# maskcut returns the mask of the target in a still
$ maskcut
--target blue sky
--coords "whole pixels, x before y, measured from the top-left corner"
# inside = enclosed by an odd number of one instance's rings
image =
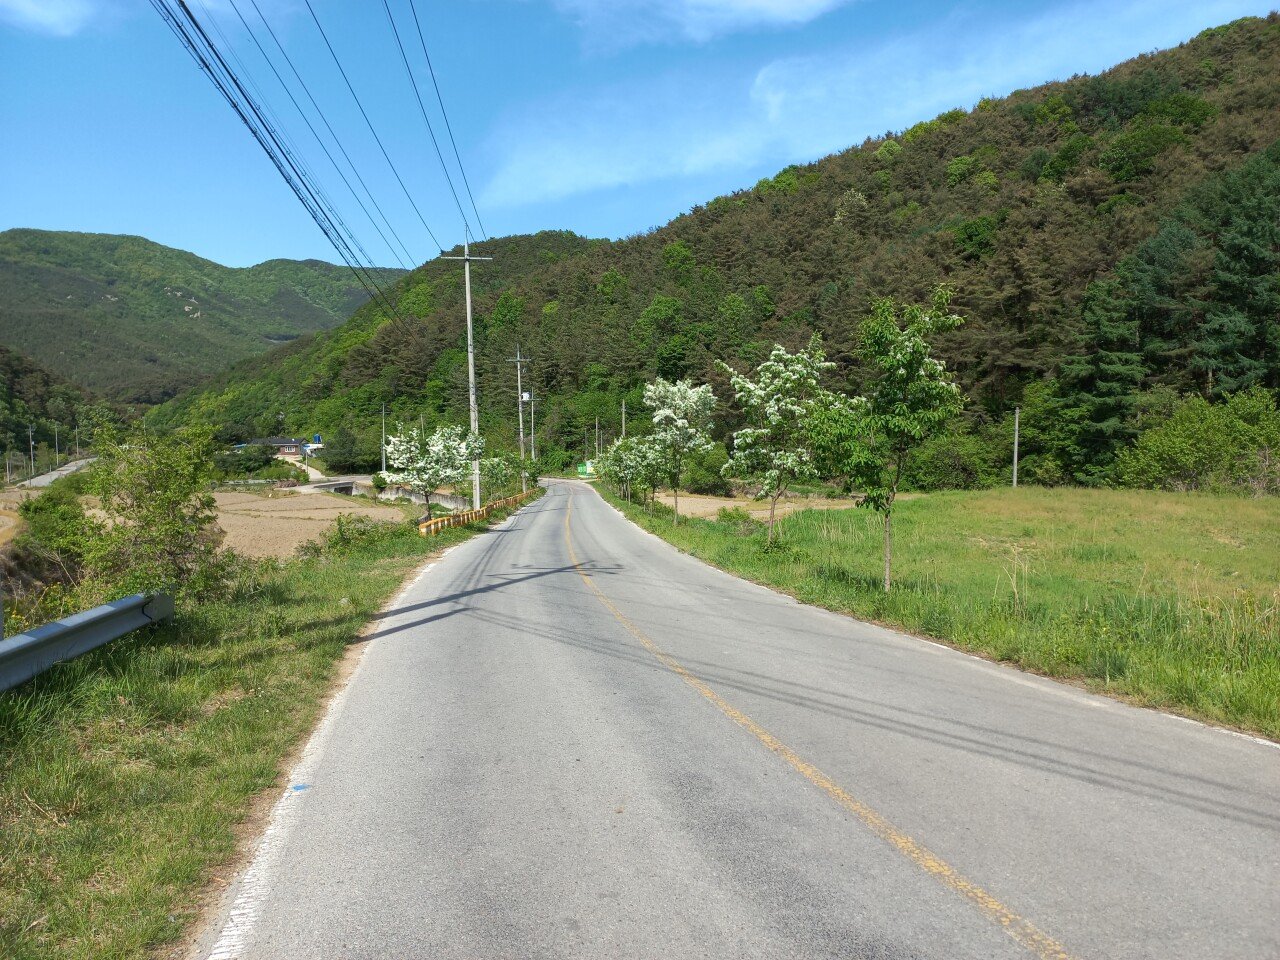
[[[749,185],[790,163],[807,161],[992,94],[1101,69],[1142,52],[1174,45],[1208,26],[1267,10],[1272,3],[1247,0],[971,0],[961,3],[873,0],[416,0],[462,157],[489,235],[565,227],[590,236],[620,237],[645,230],[717,195]],[[17,226],[139,234],[237,267],[276,257],[337,257],[233,113],[144,0],[0,0],[0,229]],[[379,0],[311,0],[427,222],[446,246],[461,240],[462,224],[431,147]],[[415,260],[438,252],[397,186],[334,68],[301,0],[258,0]],[[377,262],[394,263],[256,53],[227,0],[187,0],[198,18],[217,23],[325,188]],[[412,29],[406,0],[388,0],[404,28]]]

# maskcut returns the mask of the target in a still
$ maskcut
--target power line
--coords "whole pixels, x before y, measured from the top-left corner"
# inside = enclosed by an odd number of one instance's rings
[[[180,16],[169,5],[169,0],[150,0],[153,6],[248,129],[291,189],[375,303],[395,322],[404,323],[374,279],[362,265],[320,201],[315,187],[307,182],[281,143],[279,136],[254,102],[184,1],[176,0]]]
[[[260,9],[256,0],[250,0],[251,3],[275,45],[294,75],[306,96],[332,138],[335,144],[344,158],[347,162],[360,185],[364,190],[369,201],[382,219],[388,230],[396,241],[408,262],[411,263],[415,262],[415,258],[411,255],[380,206],[377,202],[369,188],[360,174],[358,168],[351,159],[342,142],[334,130],[328,119],[312,94],[308,86],[281,43],[278,37]],[[383,234],[380,228],[374,223],[375,228],[390,250],[391,245]],[[249,26],[245,23],[246,28],[257,44],[257,39],[256,35]],[[231,0],[231,5],[239,16],[240,12],[235,0]],[[400,260],[401,266],[408,269],[408,266],[404,260]],[[396,255],[395,249],[392,249],[393,255]],[[244,21],[243,15],[241,16],[242,23]],[[263,51],[264,58],[266,56],[265,50]],[[331,163],[334,158],[330,155]],[[313,135],[315,133],[314,128],[312,128]],[[349,189],[350,183],[346,182]],[[270,58],[267,58],[269,63],[271,62]],[[302,112],[301,107],[297,108]],[[304,119],[307,119],[303,112]],[[285,89],[288,91],[287,84]],[[259,43],[259,49],[262,49]],[[369,215],[366,209],[366,215]],[[282,85],[285,83],[281,80]],[[344,175],[344,183],[346,179]],[[317,139],[320,139],[317,134]]]
[[[311,0],[303,0],[333,59],[378,146],[420,221],[439,250],[443,253],[443,248],[426,221],[400,175],[353,87],[311,4]]]
[[[363,263],[370,267],[375,266],[372,258],[354,233],[349,228],[339,212],[320,189],[316,188],[317,178],[299,149],[292,139],[279,116],[274,110],[254,78],[251,72],[238,55],[233,45],[222,30],[216,17],[212,12],[205,0],[198,0],[208,21],[218,36],[227,52],[240,70],[258,100],[260,106],[274,123],[283,145],[304,178],[315,191],[330,215],[363,257]]]
[[[387,0],[383,0],[383,5],[412,88],[420,109],[420,111],[446,180],[462,220],[465,229],[469,230],[469,223],[460,201],[423,102],[417,82],[409,63],[396,23]]]
[[[428,67],[441,111],[459,170],[461,174],[466,192],[468,196],[483,238],[488,239],[485,229],[482,222],[463,166],[431,60],[425,42],[425,38],[417,12],[414,0],[409,0],[410,6],[426,63]]]

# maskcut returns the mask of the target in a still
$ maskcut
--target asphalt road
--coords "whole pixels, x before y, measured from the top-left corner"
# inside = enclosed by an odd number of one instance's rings
[[[220,958],[829,957],[855,958],[1280,958],[1280,749],[1094,696],[902,635],[807,607],[704,566],[632,527],[582,483],[556,482],[545,496],[506,524],[455,549],[415,583],[377,627],[356,673],[301,762],[213,953]]]

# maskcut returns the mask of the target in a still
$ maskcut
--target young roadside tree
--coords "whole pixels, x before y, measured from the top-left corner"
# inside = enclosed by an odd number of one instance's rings
[[[862,437],[862,442],[844,443],[846,471],[857,488],[863,491],[859,504],[882,513],[884,528],[884,591],[891,589],[892,547],[892,512],[900,482],[913,450],[923,441],[939,432],[963,407],[964,397],[941,361],[931,358],[928,337],[958,327],[962,319],[949,311],[950,292],[941,287],[936,290],[929,306],[901,306],[889,297],[876,301],[870,315],[862,322],[860,352],[869,369],[874,370],[867,396],[843,405],[847,416],[856,422],[849,434]]]
[[[423,496],[426,504],[425,518],[430,519],[431,498],[440,486],[464,484],[470,478],[472,461],[479,458],[483,451],[483,439],[455,425],[443,425],[430,434],[421,426],[387,438],[387,461],[392,468],[382,475],[388,483],[402,485]]]
[[[216,525],[215,504],[209,489],[215,447],[210,429],[192,428],[161,436],[139,424],[122,430],[105,423],[95,429],[94,442],[97,459],[89,471],[86,490],[97,497],[103,520],[85,546],[86,587],[102,595],[161,590],[197,595],[221,588],[228,572],[218,550],[220,534]]]
[[[659,453],[665,479],[669,482],[674,498],[674,523],[679,523],[678,494],[688,459],[692,454],[710,449],[712,442],[709,434],[715,401],[710,384],[694,387],[686,380],[669,381],[659,378],[644,387],[644,403],[654,411],[652,417],[654,429],[648,440]]]
[[[824,401],[825,392],[820,384],[821,373],[835,365],[825,360],[820,339],[815,335],[806,349],[793,354],[777,344],[769,357],[756,368],[754,378],[736,372],[724,364],[719,364],[730,376],[736,397],[748,424],[734,433],[732,455],[721,471],[724,475],[759,482],[757,499],[769,499],[770,509],[767,530],[767,544],[773,544],[777,500],[797,481],[816,479],[818,475],[811,446],[812,433],[809,423],[815,405]]]
[[[619,493],[630,503],[638,492],[646,505],[649,492],[662,482],[661,465],[658,449],[649,437],[633,437],[615,440],[597,464],[597,469],[604,478],[615,486]]]

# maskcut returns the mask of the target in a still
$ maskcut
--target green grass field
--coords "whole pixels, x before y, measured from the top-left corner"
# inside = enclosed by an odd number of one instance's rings
[[[790,592],[801,600],[900,627],[1040,673],[1084,682],[1093,690],[1280,738],[1280,501],[1134,491],[1026,488],[1017,490],[939,493],[899,502],[895,511],[895,588],[887,597],[880,589],[882,529],[879,516],[863,510],[803,511],[780,521],[781,547],[766,551],[761,525],[723,512],[720,520],[686,520],[673,528],[669,510],[652,513],[619,503],[633,520],[690,553],[740,575]]]
[[[410,571],[435,551],[473,535],[475,529],[455,528],[425,540],[407,523],[395,532],[273,567],[245,580],[234,600],[199,605],[168,626],[130,635],[0,696],[0,955],[8,960],[115,960],[146,957],[180,936],[194,913],[195,896],[212,868],[233,854],[237,827],[255,796],[277,782],[281,760],[311,729],[345,649]]]

